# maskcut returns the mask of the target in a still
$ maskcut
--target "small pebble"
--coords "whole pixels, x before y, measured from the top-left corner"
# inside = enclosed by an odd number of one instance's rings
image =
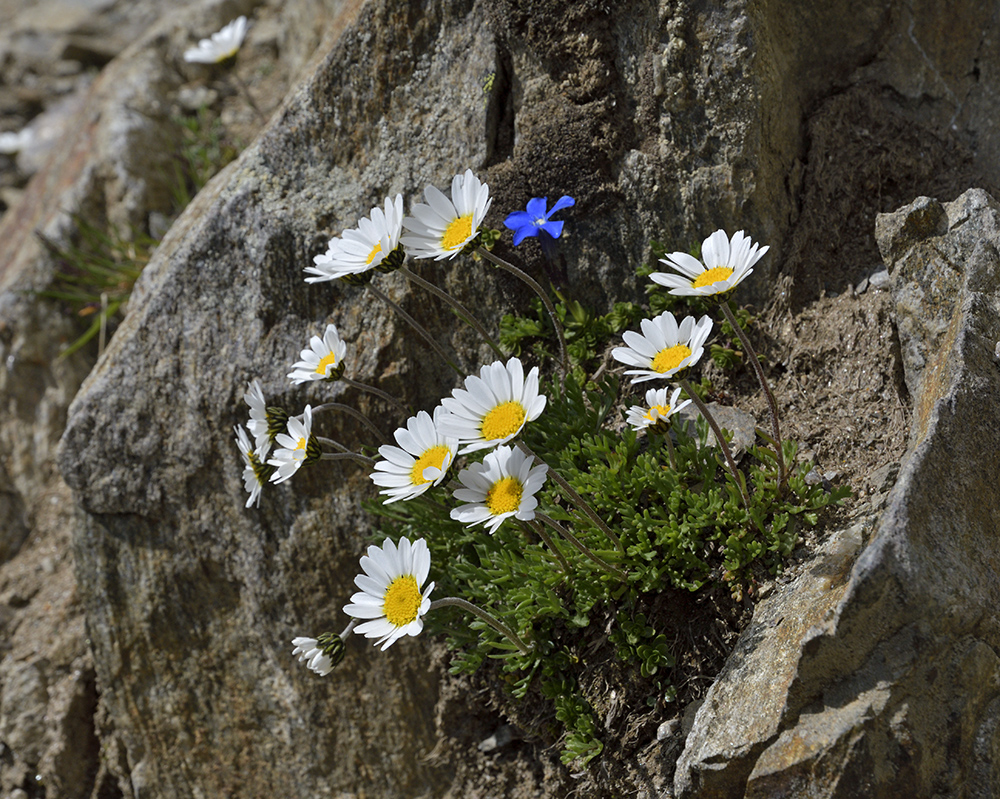
[[[664,722],[659,725],[656,734],[657,741],[663,741],[676,735],[680,728],[681,724],[680,719],[675,718]]]
[[[872,274],[869,278],[869,284],[873,289],[882,290],[888,288],[891,282],[891,277],[888,271],[883,269]]]

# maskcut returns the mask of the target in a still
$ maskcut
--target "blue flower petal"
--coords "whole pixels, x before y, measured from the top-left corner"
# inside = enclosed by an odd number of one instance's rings
[[[548,221],[539,227],[554,238],[559,238],[563,229],[564,221]]]
[[[516,211],[509,214],[504,221],[504,225],[510,230],[515,231],[526,225],[533,225],[535,217],[524,211]]]
[[[525,238],[530,237],[537,236],[539,232],[539,228],[533,224],[520,227],[515,233],[513,239],[513,245],[518,246]]]
[[[562,195],[556,202],[546,216],[549,217],[557,211],[567,207],[575,206],[575,199],[566,195]]]
[[[542,217],[548,218],[548,214],[546,212],[547,198],[538,198],[536,197],[529,200],[527,204],[527,212],[534,220]]]

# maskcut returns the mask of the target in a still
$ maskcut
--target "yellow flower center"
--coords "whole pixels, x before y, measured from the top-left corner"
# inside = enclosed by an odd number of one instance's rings
[[[382,252],[381,245],[380,243],[376,243],[375,247],[371,251],[368,256],[366,260],[366,264],[370,265],[375,257]]]
[[[384,595],[383,611],[387,620],[396,627],[405,626],[416,619],[423,599],[414,575],[402,575],[391,582]]]
[[[507,401],[496,406],[485,415],[481,427],[481,432],[483,439],[489,441],[503,439],[516,433],[524,423],[526,416],[525,408],[518,401]]]
[[[301,450],[305,450],[307,446],[307,441],[304,437],[299,439],[297,445],[296,443],[295,451]]]
[[[654,411],[658,413],[660,418],[664,418],[670,415],[670,405],[653,405],[645,415],[645,419],[652,421],[656,421],[657,417],[654,416]]]
[[[717,282],[726,280],[732,275],[734,270],[724,267],[715,267],[704,271],[698,276],[692,284],[694,288],[699,288],[709,286]]]
[[[450,223],[444,233],[441,240],[441,247],[445,250],[452,250],[462,245],[470,238],[472,231],[473,214],[469,214],[457,218]]]
[[[520,506],[523,490],[523,486],[517,478],[509,476],[496,481],[487,493],[485,503],[491,514],[496,516],[517,511]]]
[[[683,360],[692,354],[690,349],[686,345],[678,344],[677,345],[661,350],[654,358],[651,364],[652,370],[662,374],[679,366]]]
[[[430,467],[434,467],[442,470],[444,461],[450,452],[450,449],[444,445],[437,445],[426,450],[415,462],[411,470],[410,476],[411,484],[418,486],[431,482],[423,477],[424,470]]]
[[[336,356],[332,351],[320,360],[315,372],[321,375],[326,375],[328,367],[336,366]]]

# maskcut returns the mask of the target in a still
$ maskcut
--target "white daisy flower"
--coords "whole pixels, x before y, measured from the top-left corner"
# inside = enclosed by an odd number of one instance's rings
[[[333,670],[334,664],[332,658],[324,652],[317,639],[306,637],[297,637],[292,640],[293,647],[293,657],[297,655],[300,662],[305,661],[307,667],[320,676],[325,676]]]
[[[692,403],[690,399],[678,404],[681,388],[676,388],[668,399],[669,387],[659,389],[649,389],[646,394],[646,406],[635,405],[630,408],[627,415],[627,422],[636,431],[648,429],[654,432],[662,433],[666,431],[670,423],[670,417]]]
[[[267,415],[267,405],[259,381],[255,379],[248,384],[248,390],[243,397],[250,410],[250,418],[247,423],[247,427],[254,438],[256,448],[260,449],[270,442],[269,425]]]
[[[313,456],[310,445],[312,420],[312,411],[311,406],[307,405],[301,417],[290,417],[287,424],[287,432],[276,435],[276,443],[279,447],[266,463],[277,468],[270,478],[270,482],[277,484],[289,479],[307,460],[311,460]]]
[[[440,406],[435,409],[434,419],[425,411],[421,411],[414,417],[409,417],[405,428],[396,429],[394,436],[400,447],[384,445],[379,448],[379,454],[384,458],[375,464],[375,472],[369,475],[375,484],[386,489],[379,493],[389,496],[383,504],[389,504],[398,500],[408,500],[420,495],[443,480],[456,454],[459,442],[457,438],[443,435],[438,429],[437,421],[444,412]]]
[[[512,516],[522,520],[533,520],[538,503],[535,496],[545,481],[548,467],[543,464],[532,468],[533,456],[527,456],[518,449],[500,445],[496,450],[486,455],[482,463],[474,464],[457,475],[464,488],[456,490],[453,495],[458,500],[468,503],[452,510],[451,518],[471,526],[485,521],[488,532],[492,534],[506,518]]]
[[[642,335],[632,330],[624,332],[623,338],[628,347],[617,347],[612,352],[612,357],[625,364],[642,368],[625,371],[626,375],[637,375],[631,382],[636,383],[659,378],[668,378],[697,363],[703,352],[703,346],[712,330],[712,319],[706,315],[696,322],[693,316],[686,317],[679,327],[672,313],[667,311],[652,319],[641,320]]]
[[[464,174],[453,177],[450,201],[437,187],[427,186],[423,194],[428,204],[417,203],[411,210],[412,214],[403,220],[403,227],[411,233],[400,240],[414,258],[450,259],[458,255],[465,246],[475,238],[491,204],[488,185],[481,182],[468,168]]]
[[[464,446],[460,454],[493,447],[508,441],[518,434],[526,423],[537,418],[545,407],[546,397],[538,393],[538,367],[533,367],[525,380],[519,358],[511,358],[506,365],[498,361],[482,367],[479,376],[468,376],[464,383],[465,389],[453,389],[452,397],[443,399],[441,405],[446,412],[437,418],[439,431],[444,435],[456,437]]]
[[[359,220],[356,228],[343,231],[342,236],[329,240],[327,252],[314,257],[314,266],[306,267],[304,271],[313,276],[305,278],[307,284],[344,278],[349,282],[357,282],[357,277],[373,269],[386,272],[391,271],[401,266],[405,257],[405,252],[399,245],[403,219],[403,197],[398,193],[393,201],[387,196],[384,202],[384,210],[377,206],[371,209],[369,216]]]
[[[238,425],[234,427],[237,435],[236,443],[243,457],[244,465],[242,476],[246,490],[250,495],[244,507],[248,508],[256,501],[258,507],[263,486],[268,480],[272,471],[266,463],[267,456],[271,445],[270,439],[266,439],[262,447],[255,450],[252,445],[244,429]]]
[[[186,62],[208,64],[219,63],[235,55],[241,46],[247,31],[247,20],[245,16],[240,16],[215,33],[209,38],[200,40],[197,46],[185,51],[183,57]]]
[[[355,628],[355,632],[370,638],[378,638],[375,645],[380,645],[383,651],[404,635],[416,636],[423,628],[422,616],[430,609],[429,596],[435,585],[432,581],[425,590],[421,588],[428,575],[430,566],[430,555],[425,539],[420,539],[413,543],[403,536],[397,546],[388,538],[381,547],[371,545],[359,563],[365,574],[355,577],[355,584],[360,590],[351,597],[351,603],[343,608],[344,612],[355,618],[365,620]]]
[[[345,368],[346,344],[340,339],[336,326],[329,323],[322,339],[317,335],[310,338],[309,348],[300,351],[300,360],[292,365],[293,371],[286,375],[294,385],[316,380],[338,380]]]
[[[753,272],[752,267],[770,249],[753,243],[742,230],[735,233],[731,240],[723,230],[718,230],[704,241],[702,247],[703,263],[689,254],[675,251],[660,262],[678,271],[681,275],[659,272],[652,273],[650,277],[654,282],[670,288],[670,294],[684,296],[721,294],[734,288]]]

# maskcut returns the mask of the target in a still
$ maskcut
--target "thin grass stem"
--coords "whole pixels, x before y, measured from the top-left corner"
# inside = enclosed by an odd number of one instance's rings
[[[694,403],[708,423],[719,444],[736,485],[748,510],[750,506],[750,501],[739,478],[737,468],[726,440],[714,417],[686,378],[680,378],[679,383]]]
[[[428,291],[451,306],[460,318],[476,330],[482,338],[498,356],[504,358],[505,354],[474,315],[454,297],[434,284],[426,280],[413,272],[408,267],[402,266],[399,271],[415,284]]]
[[[351,406],[343,403],[333,402],[329,402],[313,407],[313,414],[327,410],[336,410],[347,414],[358,420],[372,432],[373,432],[380,441],[385,444],[389,444],[390,442],[381,431],[369,418],[359,411]]]
[[[591,550],[567,529],[550,517],[536,511],[536,518],[547,524],[555,530],[583,555],[596,564],[602,569],[613,575],[623,582],[627,579],[627,573],[620,569],[608,563]]]
[[[568,576],[571,572],[571,568],[565,557],[556,546],[549,535],[545,531],[543,526],[533,521],[522,521],[522,525],[536,533],[546,545],[554,554],[561,564],[564,574]]]
[[[545,464],[548,468],[547,474],[558,484],[565,494],[614,544],[618,550],[624,552],[620,539],[586,501],[566,480],[525,444],[519,441],[517,445],[522,452],[533,457],[540,463]]]
[[[372,283],[368,282],[366,286],[373,294],[389,306],[415,330],[425,341],[445,362],[451,368],[458,374],[464,376],[465,372],[456,365],[448,356],[433,336],[411,316]]]
[[[547,294],[540,284],[524,271],[496,255],[480,245],[476,250],[479,255],[499,267],[516,276],[532,289],[541,300],[549,315],[554,327],[558,340],[560,352],[560,366],[563,379],[565,379],[568,369],[567,352],[563,330],[553,305]]]

